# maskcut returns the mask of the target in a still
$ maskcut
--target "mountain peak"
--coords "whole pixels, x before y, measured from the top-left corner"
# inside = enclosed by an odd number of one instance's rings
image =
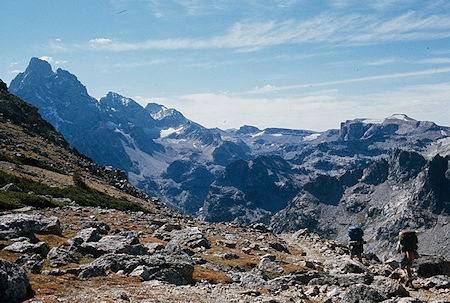
[[[156,103],[148,103],[145,108],[151,115],[156,114],[162,111],[168,109],[164,106]]]
[[[52,70],[51,66],[47,61],[39,59],[40,58],[32,57],[30,61],[25,72],[26,73],[33,73],[31,72],[37,73],[42,76],[43,75],[49,75],[53,73]]]
[[[100,99],[100,103],[108,106],[123,107],[141,108],[141,106],[136,102],[133,99],[125,97],[117,93],[109,91],[105,96]]]

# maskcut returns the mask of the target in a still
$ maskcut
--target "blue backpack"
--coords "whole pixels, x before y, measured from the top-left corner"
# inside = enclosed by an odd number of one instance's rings
[[[362,242],[363,240],[363,231],[361,227],[359,226],[351,226],[348,232],[349,240],[353,242]]]

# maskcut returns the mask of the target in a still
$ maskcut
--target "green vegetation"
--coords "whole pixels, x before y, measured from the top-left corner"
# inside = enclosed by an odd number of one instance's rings
[[[79,175],[73,177],[80,179],[75,183],[78,185],[65,188],[52,187],[26,178],[16,176],[0,171],[0,187],[10,183],[13,183],[25,192],[32,192],[32,194],[18,193],[6,191],[0,191],[0,209],[20,208],[26,205],[41,207],[49,207],[60,206],[62,204],[42,196],[49,195],[56,198],[69,198],[74,201],[79,205],[118,209],[118,210],[147,211],[146,209],[136,203],[124,199],[115,198],[88,187]]]
[[[62,206],[62,204],[47,198],[31,194],[20,193],[16,192],[8,191],[0,191],[0,209],[11,209],[24,207],[25,205],[37,207],[51,207]]]
[[[11,157],[4,154],[0,154],[0,161],[4,161],[17,164],[18,165],[22,164],[41,168],[55,172],[67,175],[66,172],[61,169],[51,166],[40,160],[35,159],[24,156],[25,155]]]

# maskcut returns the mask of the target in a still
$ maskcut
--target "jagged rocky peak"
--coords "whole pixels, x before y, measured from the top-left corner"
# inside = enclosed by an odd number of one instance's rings
[[[142,108],[142,106],[140,105],[132,99],[131,98],[127,98],[117,93],[113,92],[108,92],[106,96],[103,97],[99,100],[100,104],[108,106],[117,108],[128,107],[137,107]]]
[[[182,113],[173,108],[168,108],[162,105],[155,103],[148,103],[145,108],[145,109],[150,115],[153,119],[167,122],[168,124],[164,126],[176,126],[190,122]]]
[[[156,114],[162,111],[168,109],[164,106],[156,103],[148,103],[145,108],[150,114]]]
[[[26,69],[25,73],[37,73],[41,76],[46,75],[51,75],[53,72],[50,64],[45,60],[40,59],[35,57],[34,57],[30,60],[29,64]]]
[[[57,69],[56,73],[52,71],[52,67],[47,61],[34,57],[32,57],[24,73],[19,73],[12,81],[10,87],[11,93],[15,94],[22,98],[26,97],[38,88],[42,91],[60,95],[61,96],[74,95],[76,94],[84,97],[88,96],[87,89],[77,78],[74,74],[60,68]]]

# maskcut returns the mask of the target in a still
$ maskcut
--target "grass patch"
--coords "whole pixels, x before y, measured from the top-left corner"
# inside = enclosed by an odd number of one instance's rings
[[[198,266],[194,266],[193,278],[195,282],[202,282],[200,281],[205,280],[207,281],[214,284],[221,283],[223,284],[228,283],[232,283],[232,279],[225,274],[221,272],[219,272],[209,267],[204,267],[200,266],[196,265]]]
[[[94,258],[93,258],[85,256],[78,252],[74,252],[74,256],[78,259],[80,265],[85,264],[87,264],[92,262],[96,259]]]
[[[125,210],[149,212],[145,208],[138,204],[127,200],[123,198],[115,198],[84,185],[83,187],[78,181],[79,186],[70,186],[65,188],[51,187],[45,184],[40,183],[24,177],[19,177],[0,171],[0,187],[10,183],[13,183],[25,192],[32,192],[33,194],[18,193],[6,191],[0,192],[0,209],[8,209],[19,208],[27,205],[39,207],[51,207],[62,206],[62,204],[42,196],[49,195],[56,198],[69,198],[78,204],[84,206],[89,206],[107,208],[111,208],[124,211]]]
[[[67,175],[67,173],[63,170],[52,166],[47,164],[43,161],[32,158],[27,157],[23,155],[19,156],[15,156],[11,157],[4,154],[0,154],[0,161],[4,161],[16,164],[17,165],[27,165],[36,167],[48,170],[62,174]]]
[[[8,191],[0,191],[0,209],[4,210],[8,209],[12,209],[19,208],[26,206],[32,206],[41,208],[48,207],[53,207],[62,206],[63,204],[44,197],[39,196],[32,194],[21,193]]]

